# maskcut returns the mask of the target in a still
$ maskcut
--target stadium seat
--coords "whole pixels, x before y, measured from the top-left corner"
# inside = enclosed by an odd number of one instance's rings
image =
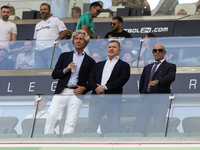
[[[21,127],[22,125],[22,134],[31,134],[32,129],[33,125],[33,118],[27,118],[29,119],[24,119],[22,122]],[[36,119],[34,130],[34,134],[42,134],[44,132],[45,122],[46,124],[46,119],[44,118],[40,118]]]
[[[15,128],[16,124],[17,126],[18,121],[19,121],[17,117],[0,117],[0,133],[2,133],[5,127],[6,128]]]
[[[200,117],[187,117],[183,119],[182,122],[183,131],[186,133],[190,133],[191,135],[191,133],[200,132]]]
[[[190,4],[186,3],[188,4],[180,4],[176,5],[175,10],[175,16],[180,9],[184,9],[187,13],[188,14],[196,14],[196,12],[197,6],[194,4]]]
[[[126,127],[130,127],[133,126],[134,122],[136,118],[137,117],[121,117],[120,120],[120,132],[125,132],[123,131],[127,132],[124,130],[128,128]],[[100,126],[102,135],[103,134],[105,134],[110,132],[109,129],[109,127],[108,118],[103,118],[101,121]]]

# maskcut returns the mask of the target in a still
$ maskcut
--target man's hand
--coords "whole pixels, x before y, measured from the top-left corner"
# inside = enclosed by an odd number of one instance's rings
[[[155,86],[159,83],[158,82],[154,80],[155,81],[151,81],[148,85],[149,89],[151,86]]]
[[[104,87],[104,86],[97,84],[97,86],[98,86],[95,90],[97,94],[105,94]]]
[[[84,93],[86,89],[84,86],[75,85],[79,88],[76,88],[74,91],[75,96],[76,95],[79,95]]]
[[[76,68],[76,66],[74,62],[72,62],[65,68],[64,72],[65,70],[65,73],[69,72],[72,68]]]

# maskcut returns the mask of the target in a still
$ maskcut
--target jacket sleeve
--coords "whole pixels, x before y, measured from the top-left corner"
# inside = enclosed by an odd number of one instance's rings
[[[175,80],[176,74],[176,65],[175,64],[171,64],[171,66],[168,70],[168,73],[164,76],[163,77],[158,79],[159,80],[159,84],[160,86],[164,86],[168,84],[173,82]]]
[[[130,76],[130,68],[129,64],[125,63],[123,63],[122,67],[121,65],[120,73],[120,77],[115,80],[111,82],[108,82],[106,85],[106,87],[109,89],[107,90],[111,90],[121,87],[123,87],[128,80],[129,80]]]
[[[71,71],[70,71],[66,73],[63,72],[64,68],[67,67],[68,64],[67,64],[64,66],[63,62],[64,64],[64,58],[67,58],[65,57],[64,57],[64,53],[62,53],[59,58],[56,64],[55,68],[52,73],[52,78],[55,79],[62,78],[66,76],[71,74]]]

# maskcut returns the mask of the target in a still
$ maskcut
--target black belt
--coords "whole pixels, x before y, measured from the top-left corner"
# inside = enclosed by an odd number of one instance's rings
[[[64,88],[75,89],[78,87],[74,86],[67,86]]]

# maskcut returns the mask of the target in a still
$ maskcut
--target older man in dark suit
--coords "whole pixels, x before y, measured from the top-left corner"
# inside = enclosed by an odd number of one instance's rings
[[[66,52],[61,54],[58,61],[52,74],[53,79],[59,79],[55,93],[48,111],[48,115],[45,128],[45,133],[49,134],[54,132],[54,127],[60,113],[66,105],[68,107],[67,112],[67,118],[65,123],[65,127],[63,133],[73,133],[75,125],[79,115],[80,110],[82,106],[82,101],[79,95],[84,94],[90,90],[88,85],[88,81],[89,75],[92,69],[95,64],[95,61],[85,53],[83,49],[84,49],[89,42],[90,38],[86,32],[82,30],[78,30],[80,31],[75,31],[72,35],[72,42],[75,48],[75,50],[71,52]]]
[[[165,128],[166,118],[167,111],[169,107],[169,101],[168,96],[160,95],[159,96],[158,93],[171,93],[171,88],[170,90],[171,83],[175,80],[176,72],[176,65],[171,63],[168,63],[164,58],[164,57],[166,53],[164,46],[161,44],[156,44],[153,48],[152,53],[154,57],[155,61],[155,62],[144,67],[140,80],[140,85],[139,90],[142,95],[139,103],[138,106],[136,125],[135,128],[137,132],[141,132],[145,134],[150,120],[153,115],[154,125],[153,133],[154,132],[164,132]],[[156,94],[157,92],[157,96],[152,94]]]
[[[119,55],[121,51],[120,47],[120,43],[117,41],[113,40],[109,42],[108,47],[107,54],[108,52],[108,57],[106,61],[103,61],[96,64],[91,73],[89,79],[89,84],[92,90],[93,95],[90,101],[89,112],[89,119],[88,123],[87,132],[96,132],[99,124],[100,124],[101,119],[105,112],[106,112],[108,119],[110,128],[110,132],[119,132],[120,119],[121,103],[121,95],[123,91],[123,87],[128,80],[130,76],[130,68],[129,64],[128,64],[120,59],[119,60]],[[115,95],[118,94],[120,95]]]

